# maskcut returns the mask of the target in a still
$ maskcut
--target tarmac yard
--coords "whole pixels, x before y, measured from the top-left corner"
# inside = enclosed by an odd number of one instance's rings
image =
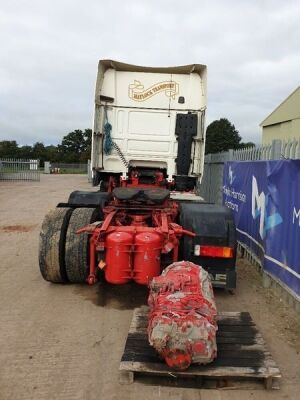
[[[119,380],[119,365],[134,308],[146,303],[148,290],[144,287],[131,284],[120,286],[99,283],[91,287],[87,285],[63,285],[46,283],[40,275],[38,263],[38,244],[40,227],[45,214],[59,202],[65,202],[72,190],[91,190],[85,175],[41,175],[41,182],[0,182],[0,400],[38,399],[63,400],[158,399],[197,400],[226,400],[299,399],[300,385],[300,316],[269,290],[262,288],[259,274],[255,268],[242,259],[238,260],[238,285],[235,296],[220,290],[216,291],[216,298],[219,311],[249,311],[260,331],[282,374],[279,390],[266,391],[262,387],[231,390],[229,386],[217,389],[196,389],[160,386],[138,381],[128,385],[120,385]]]

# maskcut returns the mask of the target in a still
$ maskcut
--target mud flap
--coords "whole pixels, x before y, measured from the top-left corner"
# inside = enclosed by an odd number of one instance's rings
[[[73,191],[70,195],[67,203],[60,203],[56,206],[59,207],[81,208],[82,207],[87,208],[91,208],[100,207],[101,209],[108,203],[112,196],[111,193],[97,191],[93,192],[87,191]]]
[[[236,286],[236,273],[235,269],[236,259],[236,231],[233,216],[231,210],[224,206],[212,204],[184,202],[180,204],[180,212],[179,223],[185,229],[190,230],[196,233],[196,238],[183,237],[181,240],[180,249],[181,259],[195,263],[205,268],[210,275],[214,287],[221,287],[233,290]],[[229,247],[233,248],[233,257],[229,258],[213,257],[208,257],[195,255],[195,245],[202,246],[212,246]]]

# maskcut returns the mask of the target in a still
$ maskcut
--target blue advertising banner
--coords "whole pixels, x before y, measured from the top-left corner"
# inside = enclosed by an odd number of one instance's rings
[[[285,284],[300,297],[300,160],[279,160],[277,161],[259,161],[227,162],[224,167],[223,186],[223,203],[234,211],[238,240],[247,245],[262,262],[264,270]]]

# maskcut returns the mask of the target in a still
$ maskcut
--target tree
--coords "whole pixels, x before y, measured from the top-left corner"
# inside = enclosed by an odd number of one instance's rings
[[[32,146],[28,145],[23,145],[25,146],[21,146],[18,151],[19,156],[17,156],[21,159],[33,159],[33,151]]]
[[[40,164],[43,168],[44,164],[44,162],[47,161],[47,153],[44,144],[40,142],[36,142],[33,146],[32,151],[32,155],[33,159],[37,159],[40,160]]]
[[[18,145],[16,141],[12,141],[4,140],[5,141],[0,141],[0,158],[18,158],[18,152],[19,150]]]
[[[242,148],[255,147],[255,143],[251,142],[242,142],[241,144],[240,142],[239,148]]]
[[[59,151],[62,155],[65,162],[76,162],[85,161],[89,158],[91,142],[91,130],[86,128],[84,132],[78,129],[63,137],[61,145],[58,146]]]
[[[58,151],[58,147],[54,145],[49,145],[45,147],[46,155],[46,157],[45,161],[58,162],[63,160],[60,159],[60,155]]]
[[[206,147],[205,152],[206,154],[219,152],[226,151],[230,149],[235,149],[239,148],[241,140],[242,139],[235,127],[227,118],[222,118],[214,121],[207,127],[206,134]]]
[[[46,146],[41,142],[36,142],[33,146],[27,145],[21,146],[19,147],[16,141],[7,141],[9,140],[0,141],[0,158],[40,159],[42,166],[45,162],[43,161],[70,163],[86,163],[89,158],[90,160],[91,153],[92,129],[86,129],[83,131],[78,129],[69,133],[63,137],[61,144],[57,145],[50,145]]]
[[[67,153],[72,153],[79,154],[83,151],[85,150],[85,143],[84,134],[81,130],[77,129],[77,130],[71,132],[64,136],[61,143],[62,149]]]
[[[82,154],[80,158],[80,161],[83,162],[87,162],[91,157],[91,152],[92,134],[92,130],[90,129],[85,129],[84,134],[85,145],[85,149]]]

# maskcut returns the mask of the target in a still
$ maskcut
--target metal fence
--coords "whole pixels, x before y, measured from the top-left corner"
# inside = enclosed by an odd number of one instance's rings
[[[50,173],[69,174],[87,174],[88,172],[88,163],[58,163],[50,162]]]
[[[26,181],[40,181],[40,160],[9,159],[0,159],[0,180],[4,180],[13,181],[17,180]]]
[[[288,140],[290,141],[273,140],[272,144],[263,146],[259,146],[235,150],[230,150],[226,152],[205,155],[203,179],[198,189],[200,194],[205,200],[213,203],[222,204],[223,169],[224,167],[224,163],[228,161],[239,161],[262,160],[291,159],[300,159],[300,139]]]

